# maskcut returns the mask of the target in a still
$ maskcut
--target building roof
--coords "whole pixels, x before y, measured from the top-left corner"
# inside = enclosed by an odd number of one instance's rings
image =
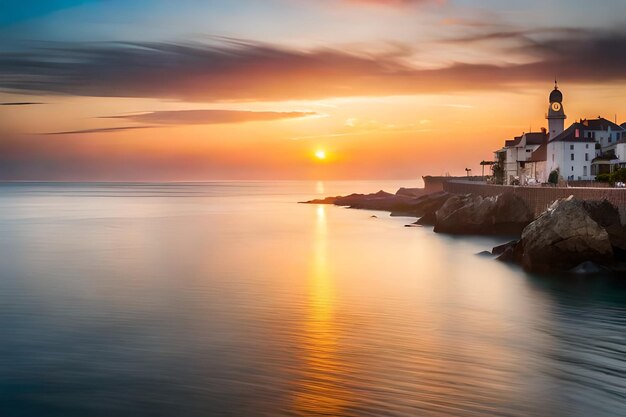
[[[581,123],[577,122],[574,123],[560,134],[554,138],[549,142],[572,142],[591,143],[595,143],[595,139],[586,137],[584,133],[587,130],[591,130]],[[578,135],[576,134],[578,131]]]
[[[527,133],[524,135],[526,139],[526,145],[541,145],[546,142],[546,140],[548,136],[546,132],[530,132],[532,133]]]
[[[532,153],[530,159],[527,161],[532,162],[536,162],[547,161],[547,141],[545,141],[533,152]]]
[[[522,136],[517,136],[519,137],[516,137],[512,140],[506,140],[505,143],[505,148],[508,147],[512,147],[516,146],[521,142]]]
[[[525,133],[520,136],[514,138],[514,139],[505,141],[505,148],[515,147],[521,144],[523,139],[525,139],[525,146],[532,145],[541,145],[547,138],[547,133],[542,131],[543,132],[533,132]]]
[[[599,131],[607,131],[610,126],[612,131],[623,131],[625,128],[604,118],[599,117],[596,119],[584,119],[580,121],[588,130]]]

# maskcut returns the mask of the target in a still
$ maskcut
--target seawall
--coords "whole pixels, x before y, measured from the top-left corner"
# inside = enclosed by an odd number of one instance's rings
[[[493,185],[480,182],[463,180],[456,178],[450,178],[441,182],[441,188],[445,191],[456,194],[476,194],[484,197],[507,193],[512,193],[521,198],[527,203],[529,208],[534,211],[535,215],[538,215],[547,209],[555,200],[568,197],[572,195],[577,199],[588,200],[601,200],[605,199],[612,203],[623,211],[626,207],[626,189],[608,188],[568,187],[569,188],[551,187],[533,187],[515,186]]]
[[[444,190],[444,183],[453,180],[457,180],[477,182],[482,182],[484,179],[484,177],[478,176],[471,176],[469,177],[465,176],[461,177],[443,176],[423,176],[424,188],[427,193],[432,193],[442,191]]]

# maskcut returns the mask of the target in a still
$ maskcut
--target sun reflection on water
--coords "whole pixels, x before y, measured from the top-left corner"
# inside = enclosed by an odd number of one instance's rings
[[[338,351],[340,332],[336,318],[336,302],[332,277],[328,270],[326,207],[321,205],[316,208],[316,218],[311,272],[308,285],[307,314],[303,329],[302,341],[303,359],[301,375],[297,383],[294,401],[294,412],[299,415],[342,415],[351,401],[352,396],[346,386],[344,365]]]

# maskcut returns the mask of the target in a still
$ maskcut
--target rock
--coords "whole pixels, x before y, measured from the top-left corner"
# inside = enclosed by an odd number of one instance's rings
[[[602,264],[610,264],[613,259],[613,252],[609,236],[606,230],[593,220],[586,210],[584,202],[570,198],[556,202],[545,212],[523,230],[522,237],[518,246],[521,253],[519,260],[524,268],[529,271],[545,272],[554,271],[567,271],[586,261]]]
[[[583,206],[585,210],[592,219],[607,231],[613,248],[622,251],[626,251],[626,233],[622,225],[619,209],[606,200],[599,201],[583,201]]]
[[[477,256],[486,257],[491,257],[493,256],[491,252],[487,251],[482,251],[478,253],[476,253]]]
[[[346,206],[352,208],[389,211],[400,210],[404,210],[411,207],[412,202],[417,198],[401,195],[397,195],[381,191],[370,194],[351,194],[347,196],[328,197],[323,199],[318,199],[302,202],[306,204],[332,204],[340,206]]]
[[[415,203],[414,207],[414,211],[418,216],[426,215],[432,213],[433,215],[437,211],[446,203],[448,199],[452,197],[452,194],[443,191],[423,196]]]
[[[423,225],[434,225],[436,217],[435,213],[452,195],[446,192],[438,192],[432,194],[426,195],[418,198],[411,203],[410,207],[406,209],[404,213],[392,213],[392,215],[399,215],[419,217],[420,218],[416,224]]]
[[[392,216],[399,216],[420,217],[427,213],[433,213],[441,207],[450,196],[450,194],[444,192],[440,192],[428,194],[419,193],[420,195],[416,196],[418,190],[423,189],[405,189],[402,193],[400,189],[398,193],[392,194],[382,191],[370,194],[353,194],[346,196],[329,197],[322,199],[318,199],[302,202],[308,204],[334,204],[340,206],[346,206],[350,208],[375,210],[390,211]]]
[[[518,244],[519,240],[515,240],[496,246],[493,248],[491,253],[494,255],[500,255],[505,252],[508,248],[513,248]]]
[[[432,211],[427,213],[423,216],[419,218],[419,220],[414,224],[416,224],[424,226],[434,226],[436,222],[436,211]]]
[[[375,215],[371,215],[373,216],[370,216],[370,218],[379,218]]]
[[[496,257],[496,260],[507,263],[511,263],[516,262],[515,249],[515,247],[507,247],[501,254]]]
[[[398,195],[411,197],[415,198],[416,197],[420,197],[424,195],[429,193],[426,189],[422,188],[408,188],[402,187],[397,190],[395,194]]]
[[[477,195],[451,196],[436,213],[435,232],[454,234],[513,234],[520,233],[533,219],[532,213],[523,200],[511,193],[506,193],[491,197],[484,197]]]
[[[337,196],[335,197],[327,197],[323,199],[317,199],[306,201],[298,202],[301,204],[334,204],[337,199],[341,198],[341,196]]]
[[[608,268],[602,266],[590,261],[585,261],[572,269],[568,272],[575,274],[587,275],[588,274],[595,274],[607,272],[609,271]]]
[[[335,201],[335,205],[347,206],[351,208],[387,211],[402,211],[410,209],[413,198],[404,196],[387,193],[383,191],[377,192],[379,193],[371,194],[356,198],[351,196],[340,198]]]

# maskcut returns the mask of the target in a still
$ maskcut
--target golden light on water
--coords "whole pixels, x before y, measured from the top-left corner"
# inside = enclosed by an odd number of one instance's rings
[[[342,415],[349,403],[352,394],[345,386],[343,369],[345,365],[338,352],[338,343],[340,332],[335,315],[335,305],[334,282],[328,269],[327,256],[327,241],[326,206],[320,205],[316,207],[315,237],[308,290],[307,309],[307,316],[304,322],[302,347],[304,351],[301,376],[297,384],[294,400],[294,412],[298,415],[320,415],[333,416]]]

